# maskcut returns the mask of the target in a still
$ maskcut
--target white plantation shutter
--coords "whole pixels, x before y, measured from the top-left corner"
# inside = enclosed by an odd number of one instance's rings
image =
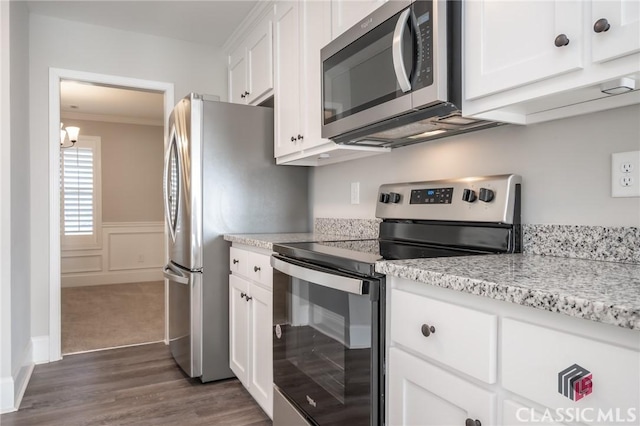
[[[61,241],[63,248],[72,249],[99,248],[100,243],[101,215],[100,154],[100,137],[81,136],[74,147],[61,149],[60,179],[61,201]]]
[[[73,147],[62,150],[63,162],[62,168],[63,200],[63,231],[65,235],[91,235],[94,231],[94,153],[91,147]]]

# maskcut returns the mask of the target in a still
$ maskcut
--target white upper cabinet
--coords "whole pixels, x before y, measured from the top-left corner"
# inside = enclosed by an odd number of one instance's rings
[[[640,1],[636,0],[618,1],[592,1],[591,18],[593,29],[591,33],[592,43],[592,53],[594,62],[600,62],[613,59],[640,51]]]
[[[277,2],[274,24],[274,65],[275,73],[274,92],[275,120],[274,153],[278,164],[317,166],[387,152],[386,148],[363,148],[340,145],[321,137],[322,109],[322,68],[320,51],[331,39],[332,8],[334,3],[347,3],[354,8],[358,6],[363,18],[370,12],[370,3],[382,4],[382,2],[357,1],[341,2],[308,1],[291,1]]]
[[[558,0],[554,1],[476,1],[466,2],[466,53],[467,65],[466,98],[472,99],[582,68],[582,28],[583,2],[577,1]]]
[[[383,4],[386,0],[331,0],[331,39],[334,39]]]
[[[276,6],[275,29],[275,109],[274,113],[275,121],[274,150],[276,158],[289,154],[298,150],[304,138],[300,128],[300,107],[301,103],[300,94],[300,73],[299,12],[300,6],[297,1],[292,2],[279,2]]]
[[[230,53],[229,58],[228,72],[229,102],[256,105],[271,96],[273,88],[273,7],[256,25],[252,26],[252,30],[239,47]]]
[[[471,117],[520,124],[529,124],[629,105],[640,102],[640,89],[614,95],[603,92],[608,86],[620,86],[620,79],[627,78],[622,82],[632,89],[640,84],[640,2],[633,0],[582,1],[576,0],[546,0],[534,1],[502,0],[475,0],[464,2],[464,64],[463,115]]]

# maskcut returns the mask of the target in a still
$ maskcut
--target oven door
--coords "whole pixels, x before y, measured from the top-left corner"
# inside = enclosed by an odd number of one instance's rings
[[[382,364],[381,351],[383,347],[380,307],[381,281],[377,279],[366,279],[276,255],[271,259],[274,270],[273,291],[273,341],[274,385],[313,423],[322,425],[335,424],[380,424],[382,403],[380,372]]]

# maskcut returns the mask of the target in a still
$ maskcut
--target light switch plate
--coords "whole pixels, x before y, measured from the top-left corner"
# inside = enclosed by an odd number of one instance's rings
[[[629,151],[631,152],[613,153],[611,157],[611,197],[640,197],[640,151]]]

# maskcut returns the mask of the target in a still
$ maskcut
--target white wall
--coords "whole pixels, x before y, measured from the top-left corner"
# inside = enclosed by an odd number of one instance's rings
[[[380,184],[393,182],[416,181],[491,174],[516,173],[523,176],[523,222],[529,224],[593,225],[612,226],[640,226],[640,198],[610,198],[610,153],[640,150],[640,104],[618,109],[523,127],[519,126],[505,126],[396,149],[390,153],[345,163],[316,168],[312,180],[314,217],[374,218],[377,190]],[[350,182],[360,182],[361,205],[350,205]]]
[[[40,265],[32,271],[32,332],[34,336],[48,335],[49,301],[49,271],[46,265],[49,261],[48,228],[48,204],[49,176],[41,171],[48,170],[48,80],[50,67],[174,83],[176,100],[192,91],[217,95],[226,100],[226,60],[223,52],[209,46],[89,25],[36,15],[30,15],[30,78],[31,166],[31,199],[32,265]]]
[[[28,10],[25,2],[1,2],[2,50],[2,125],[0,149],[1,166],[0,191],[0,229],[1,239],[0,258],[1,326],[0,375],[0,411],[12,410],[22,397],[33,364],[32,359],[30,323],[30,286],[29,177],[29,89],[28,82],[29,60]]]

